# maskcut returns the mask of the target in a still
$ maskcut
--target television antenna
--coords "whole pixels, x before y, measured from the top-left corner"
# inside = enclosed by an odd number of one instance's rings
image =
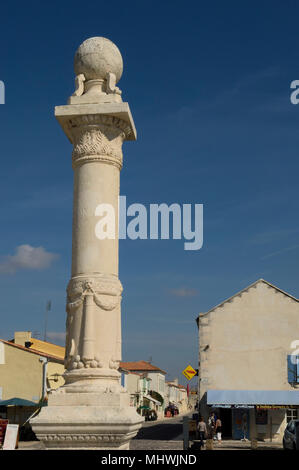
[[[45,317],[45,322],[44,337],[44,341],[46,341],[47,335],[47,329],[48,317],[48,313],[51,309],[51,300],[48,300],[46,304]]]

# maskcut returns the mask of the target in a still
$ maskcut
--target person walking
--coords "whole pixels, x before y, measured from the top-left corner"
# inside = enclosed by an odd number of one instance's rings
[[[221,418],[217,418],[215,426],[215,432],[217,437],[217,441],[221,444],[222,438],[222,423],[220,419]]]
[[[204,439],[206,438],[207,432],[207,427],[203,417],[201,417],[199,422],[198,425],[199,437],[200,443],[200,447],[203,447],[204,445]]]
[[[212,439],[214,438],[215,430],[215,417],[214,413],[211,413],[208,419],[208,430],[209,438]]]
[[[244,441],[247,441],[247,416],[245,412],[242,416],[242,428],[243,438],[240,440]]]

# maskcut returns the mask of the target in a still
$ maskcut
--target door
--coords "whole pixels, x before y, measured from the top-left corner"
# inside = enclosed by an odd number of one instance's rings
[[[222,438],[231,439],[232,437],[232,411],[231,409],[221,408],[220,411],[220,418],[222,425]]]
[[[233,427],[233,439],[235,439],[239,440],[244,438],[249,439],[250,432],[249,427],[249,410],[240,408],[241,409],[233,409],[232,411]]]

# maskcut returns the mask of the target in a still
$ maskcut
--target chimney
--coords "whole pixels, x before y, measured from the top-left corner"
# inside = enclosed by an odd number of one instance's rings
[[[18,331],[20,332],[15,332],[14,337],[14,343],[22,346],[26,346],[25,342],[26,343],[30,342],[31,338],[31,331]]]

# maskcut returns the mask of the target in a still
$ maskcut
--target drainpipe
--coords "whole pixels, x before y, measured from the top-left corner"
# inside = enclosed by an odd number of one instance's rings
[[[42,364],[43,368],[43,376],[42,393],[42,403],[46,397],[47,391],[47,381],[46,383],[47,377],[47,369],[48,359],[43,357],[40,357],[39,359]]]
[[[42,364],[43,369],[42,388],[42,393],[41,402],[43,402],[47,392],[46,382],[47,376],[47,369],[48,359],[43,357],[40,357],[39,360]],[[23,426],[25,426],[26,423],[30,421],[30,419],[34,417],[41,409],[41,407],[38,407],[33,413],[22,425]]]

